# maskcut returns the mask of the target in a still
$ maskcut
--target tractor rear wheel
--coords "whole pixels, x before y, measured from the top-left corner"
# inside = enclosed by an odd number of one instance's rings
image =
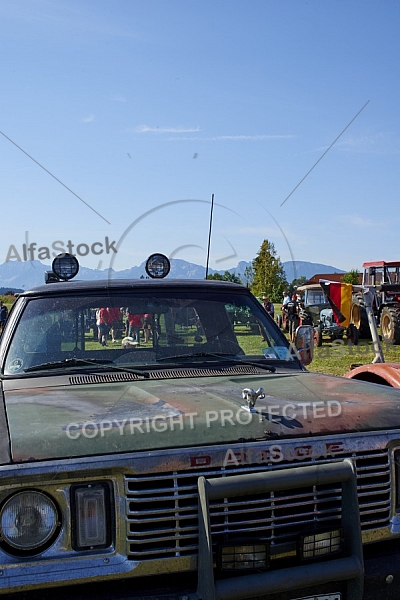
[[[352,323],[351,323],[347,329],[347,339],[354,345],[358,345],[359,337],[359,332],[356,326]]]
[[[380,321],[380,327],[382,339],[389,344],[400,344],[400,312],[395,308],[385,306],[382,310]]]
[[[320,324],[314,328],[314,343],[317,347],[321,347],[323,343],[322,328]]]
[[[371,339],[371,334],[366,310],[364,301],[361,294],[354,294],[352,299],[351,314],[350,320],[353,325],[358,329],[359,337],[366,339]]]

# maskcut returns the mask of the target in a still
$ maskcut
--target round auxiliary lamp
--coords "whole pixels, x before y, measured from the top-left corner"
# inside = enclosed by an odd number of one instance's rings
[[[145,268],[147,275],[151,278],[163,278],[167,276],[170,270],[170,262],[168,258],[164,255],[159,253],[155,253],[148,258],[146,262]]]
[[[59,280],[66,281],[70,280],[76,276],[79,270],[79,263],[75,256],[67,253],[58,255],[54,258],[52,265],[52,272],[57,276]]]

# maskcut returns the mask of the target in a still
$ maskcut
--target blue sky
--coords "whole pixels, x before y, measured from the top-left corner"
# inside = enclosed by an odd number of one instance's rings
[[[209,266],[226,270],[255,257],[264,238],[272,241],[282,262],[293,259],[329,264],[345,270],[360,268],[364,261],[399,259],[398,163],[400,155],[399,40],[400,4],[394,1],[204,0],[0,0],[1,93],[0,98],[1,225],[0,263],[15,256],[12,245],[23,260],[22,244],[34,242],[44,255],[56,240],[81,246],[81,264],[88,267],[124,269],[141,263],[153,251],[201,264],[206,262],[211,196],[215,197]],[[102,255],[91,252],[94,243],[103,243]],[[105,251],[105,237],[118,251]]]

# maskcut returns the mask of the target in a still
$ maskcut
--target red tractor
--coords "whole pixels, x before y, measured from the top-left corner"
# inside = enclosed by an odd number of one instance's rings
[[[363,264],[362,286],[374,287],[376,293],[372,308],[377,323],[380,328],[381,337],[387,344],[400,344],[400,261],[379,261],[375,262],[367,262]],[[371,339],[371,334],[363,295],[361,291],[355,291],[353,295],[351,314],[351,321],[359,330],[360,338]]]

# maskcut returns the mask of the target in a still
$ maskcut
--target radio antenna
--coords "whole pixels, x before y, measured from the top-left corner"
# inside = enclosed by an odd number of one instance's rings
[[[214,202],[214,194],[212,194],[211,201],[211,210],[210,214],[209,231],[208,241],[207,252],[206,271],[205,275],[205,279],[207,279],[208,275],[209,260],[210,248],[211,239],[212,223],[213,212]]]

